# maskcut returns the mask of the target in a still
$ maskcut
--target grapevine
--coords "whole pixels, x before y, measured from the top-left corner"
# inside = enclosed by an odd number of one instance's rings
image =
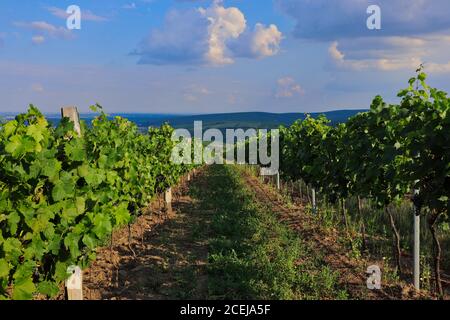
[[[170,157],[173,143],[171,139],[173,129],[166,124],[159,129],[151,128],[147,134],[140,134],[136,125],[120,117],[109,120],[99,105],[92,108],[102,113],[92,121],[91,127],[84,124],[82,138],[73,133],[73,124],[66,118],[54,129],[36,107],[31,105],[27,113],[19,115],[13,120],[2,124],[0,130],[0,298],[31,299],[37,293],[51,297],[59,293],[59,284],[68,277],[67,270],[70,265],[87,266],[95,257],[95,249],[105,243],[114,229],[130,222],[153,197],[176,183],[183,174],[190,170],[189,166],[171,164]]]

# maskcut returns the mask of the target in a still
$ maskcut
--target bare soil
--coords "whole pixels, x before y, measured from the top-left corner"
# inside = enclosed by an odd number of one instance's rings
[[[172,208],[172,212],[168,212],[163,206],[161,200],[154,203],[148,208],[146,214],[138,218],[136,222],[130,226],[114,232],[112,239],[112,246],[99,249],[96,261],[84,273],[84,298],[91,300],[154,300],[177,299],[203,299],[207,297],[207,277],[206,273],[207,245],[204,239],[195,237],[195,228],[203,219],[202,214],[196,211],[196,202],[187,194],[190,183],[184,180],[181,185],[175,188]],[[195,178],[200,180],[202,172]]]

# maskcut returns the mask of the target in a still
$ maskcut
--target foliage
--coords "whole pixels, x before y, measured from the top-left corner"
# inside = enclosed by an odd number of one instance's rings
[[[325,117],[314,119],[309,117],[281,130],[281,171],[284,176],[293,180],[301,179],[319,189],[332,199],[345,198],[351,194],[374,199],[378,205],[382,207],[401,199],[417,188],[421,191],[416,203],[445,214],[450,206],[450,101],[445,92],[429,87],[425,82],[426,75],[419,70],[417,77],[409,79],[409,87],[398,94],[402,99],[400,105],[387,105],[379,95],[373,100],[370,111],[358,114],[350,119],[347,123],[332,127]]]
[[[8,298],[10,292],[13,299],[31,299],[35,293],[51,296],[57,295],[59,283],[68,277],[67,268],[72,265],[86,266],[95,256],[95,249],[106,241],[114,228],[128,223],[154,196],[175,183],[190,167],[172,164],[169,160],[172,148],[171,134],[173,129],[166,125],[158,129],[150,129],[148,134],[139,134],[136,125],[118,116],[110,121],[102,111],[89,128],[84,123],[82,138],[73,132],[73,125],[67,118],[63,119],[57,128],[52,128],[36,107],[30,106],[29,111],[0,126],[0,298]],[[94,110],[102,109],[97,105]]]

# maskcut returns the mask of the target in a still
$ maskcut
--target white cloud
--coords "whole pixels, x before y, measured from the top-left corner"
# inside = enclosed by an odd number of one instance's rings
[[[44,88],[41,84],[37,83],[35,83],[31,85],[31,90],[34,92],[39,93],[44,92]]]
[[[291,77],[285,77],[277,80],[277,87],[275,95],[276,98],[291,98],[295,96],[304,95],[304,91],[302,87]]]
[[[281,41],[283,37],[281,32],[278,29],[276,25],[272,24],[267,28],[261,23],[256,24],[251,46],[253,53],[257,56],[272,56],[278,53],[280,46]]]
[[[445,61],[442,63],[431,61],[431,59],[439,59],[438,55],[442,50],[446,51],[450,50],[450,41],[431,34],[430,36],[414,37],[399,37],[399,36],[375,38],[366,38],[346,39],[332,42],[328,50],[333,65],[339,69],[356,71],[373,70],[388,71],[407,70],[414,71],[421,63],[425,64],[425,70],[434,73],[443,73],[450,72],[450,62]]]
[[[206,87],[201,85],[195,84],[194,84],[187,86],[184,90],[183,95],[183,99],[188,102],[196,102],[200,100],[201,98],[212,94],[212,92]]]
[[[153,29],[150,34],[140,45],[134,53],[140,56],[139,64],[204,64],[218,66],[232,64],[237,57],[260,58],[272,56],[278,53],[283,36],[275,24],[267,27],[260,23],[256,24],[253,31],[248,28],[245,16],[238,8],[234,7],[225,8],[220,1],[215,1],[210,7],[187,10],[183,11],[173,10],[168,13],[161,29]]]
[[[434,62],[429,63],[425,63],[425,65],[426,71],[432,73],[437,74],[450,73],[450,61],[446,63],[432,63]]]
[[[235,56],[251,58],[262,58],[276,55],[279,51],[281,42],[283,39],[283,34],[278,30],[277,26],[272,24],[267,27],[261,23],[257,23],[254,28],[254,30],[248,30],[236,41],[231,43],[230,47]]]
[[[30,29],[38,36],[48,35],[54,38],[69,39],[73,38],[73,34],[67,28],[61,27],[57,27],[47,22],[43,21],[35,21],[31,22],[15,22],[14,25],[18,27]]]
[[[33,36],[32,39],[32,43],[38,45],[43,44],[45,41],[45,37],[40,35],[36,36]]]
[[[206,9],[200,8],[199,11],[202,16],[209,22],[208,31],[208,50],[205,55],[205,60],[209,63],[215,65],[230,64],[234,62],[227,46],[227,41],[238,38],[246,29],[246,20],[244,14],[236,7],[226,8],[215,2],[212,6]]]
[[[337,1],[321,0],[276,0],[279,9],[293,18],[296,24],[293,33],[295,37],[302,39],[310,39],[322,42],[331,43],[328,50],[333,65],[342,70],[351,70],[355,71],[372,70],[390,71],[405,70],[413,71],[424,61],[430,72],[437,73],[448,72],[449,56],[444,52],[450,52],[450,46],[448,40],[450,28],[450,20],[447,15],[450,10],[450,0],[378,0],[376,4],[381,8],[382,20],[381,30],[373,31],[367,29],[366,20],[369,16],[366,11],[370,1],[364,0],[341,0]]]

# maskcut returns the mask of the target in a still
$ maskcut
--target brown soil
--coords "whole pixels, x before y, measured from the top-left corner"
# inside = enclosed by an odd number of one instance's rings
[[[175,188],[174,193],[172,212],[168,212],[162,205],[162,201],[157,201],[150,206],[145,214],[137,219],[135,223],[130,226],[130,233],[128,227],[114,232],[111,246],[99,250],[96,261],[84,273],[84,299],[95,300],[103,299],[110,300],[128,300],[203,299],[207,297],[206,263],[207,259],[207,247],[205,241],[196,237],[195,227],[205,219],[196,209],[196,203],[187,193],[190,182],[184,181],[179,187]],[[199,173],[197,179],[203,174]]]

